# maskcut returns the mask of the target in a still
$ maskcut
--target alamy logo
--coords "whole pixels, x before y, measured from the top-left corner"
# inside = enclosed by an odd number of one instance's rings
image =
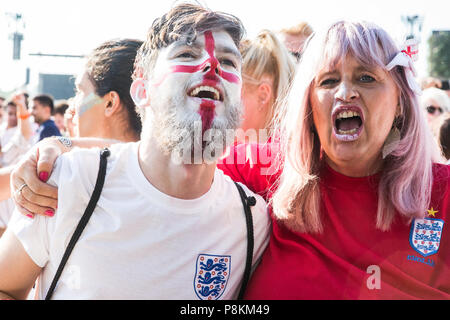
[[[367,268],[367,274],[370,274],[366,282],[367,288],[370,290],[380,290],[381,288],[381,270],[379,266],[375,265],[372,265]]]
[[[230,275],[231,263],[231,256],[221,256],[204,254],[200,254],[197,259],[196,266],[196,271],[194,281],[194,289],[198,297],[202,300],[216,300],[220,298],[224,292]]]

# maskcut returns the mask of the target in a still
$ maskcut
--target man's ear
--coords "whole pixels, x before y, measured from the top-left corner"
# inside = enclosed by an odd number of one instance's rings
[[[147,87],[147,82],[143,79],[137,79],[132,82],[130,89],[130,94],[136,106],[140,107],[144,107],[149,105],[150,102]]]
[[[116,113],[119,109],[120,111],[121,102],[119,94],[115,91],[110,91],[110,92],[106,94],[103,98],[104,99],[106,103],[105,114],[106,117],[109,117]]]

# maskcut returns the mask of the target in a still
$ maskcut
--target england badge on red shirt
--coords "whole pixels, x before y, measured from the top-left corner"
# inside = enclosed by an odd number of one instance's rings
[[[231,265],[231,256],[223,256],[200,254],[197,259],[195,276],[194,281],[194,289],[198,297],[202,300],[217,300],[223,295],[230,275]]]
[[[426,219],[415,219],[413,222],[410,234],[410,243],[413,249],[424,257],[427,257],[435,254],[438,252],[442,235],[442,231],[444,226],[444,221],[439,219],[424,218]]]

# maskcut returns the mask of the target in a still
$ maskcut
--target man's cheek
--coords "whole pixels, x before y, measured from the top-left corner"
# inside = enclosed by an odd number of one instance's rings
[[[240,101],[242,93],[241,92],[242,87],[241,87],[240,83],[238,84],[231,84],[233,83],[225,85],[226,90],[228,94],[228,97],[225,99],[230,103],[234,104]]]

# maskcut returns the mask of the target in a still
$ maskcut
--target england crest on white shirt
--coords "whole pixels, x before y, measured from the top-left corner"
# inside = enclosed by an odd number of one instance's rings
[[[217,300],[222,296],[226,288],[229,279],[231,268],[231,256],[220,256],[216,255],[200,254],[197,259],[196,266],[196,271],[194,281],[194,289],[197,296],[202,300]]]
[[[427,218],[423,219],[415,219],[413,222],[410,234],[410,243],[413,249],[424,257],[436,254],[439,250],[443,227],[444,225],[444,221],[439,219],[434,219]]]

